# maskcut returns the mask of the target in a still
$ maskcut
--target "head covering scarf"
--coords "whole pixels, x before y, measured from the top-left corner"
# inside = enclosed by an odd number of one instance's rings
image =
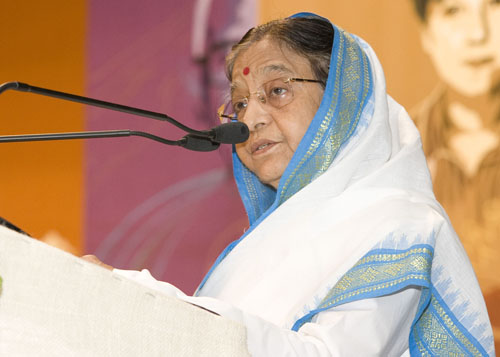
[[[242,237],[228,246],[219,257],[199,287],[197,295],[211,296],[230,301],[245,311],[296,331],[324,310],[353,301],[396,293],[408,287],[421,287],[423,292],[409,338],[411,355],[494,355],[492,332],[484,302],[468,259],[441,206],[436,202],[417,130],[402,107],[387,96],[383,71],[372,49],[364,41],[332,24],[335,33],[328,78],[323,98],[319,108],[282,177],[276,191],[260,182],[257,177],[244,166],[235,153],[233,157],[235,178],[250,221],[250,227]],[[317,16],[309,13],[300,13],[291,17]],[[277,299],[280,304],[269,304]]]

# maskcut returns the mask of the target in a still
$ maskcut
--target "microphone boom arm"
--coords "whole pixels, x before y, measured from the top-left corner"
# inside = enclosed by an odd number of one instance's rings
[[[0,136],[0,143],[15,142],[41,141],[60,140],[77,139],[100,138],[131,136],[135,135],[145,137],[169,145],[177,145],[176,141],[165,139],[145,132],[126,130],[111,130],[107,131],[96,131],[78,132],[56,133],[36,134],[10,135]]]
[[[29,141],[56,140],[90,138],[106,137],[127,136],[133,135],[146,137],[153,140],[169,145],[179,145],[191,150],[200,151],[212,151],[219,147],[220,143],[234,144],[243,142],[247,140],[249,136],[249,128],[243,123],[239,122],[223,124],[209,130],[204,130],[200,131],[188,127],[165,114],[150,111],[72,94],[29,85],[21,82],[8,82],[0,85],[0,95],[7,90],[15,90],[23,92],[28,92],[70,101],[140,116],[168,122],[188,133],[182,139],[175,141],[165,139],[148,133],[137,131],[122,130],[102,132],[92,132],[49,134],[40,134],[12,136],[5,137],[0,142]]]
[[[0,94],[7,90],[14,90],[23,92],[27,92],[75,102],[93,106],[131,114],[149,118],[162,121],[166,121],[183,130],[189,133],[202,136],[206,135],[205,131],[200,131],[189,128],[171,117],[165,114],[155,112],[127,106],[110,102],[100,100],[76,95],[43,88],[34,86],[20,82],[8,82],[0,85]]]
[[[58,133],[36,134],[12,135],[0,136],[0,143],[24,142],[37,141],[63,140],[76,139],[107,138],[114,137],[137,136],[143,137],[168,145],[184,147],[189,150],[206,152],[216,150],[221,144],[210,141],[207,137],[200,137],[190,133],[179,140],[170,140],[148,133],[140,131],[122,130],[110,130],[108,131],[99,131],[77,132]]]

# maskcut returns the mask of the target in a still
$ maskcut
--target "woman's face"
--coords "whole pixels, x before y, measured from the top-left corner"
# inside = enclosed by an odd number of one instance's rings
[[[431,58],[438,73],[446,83],[459,92],[467,96],[474,96],[487,93],[495,83],[497,74],[500,69],[500,0],[430,0],[427,11],[427,21],[423,28],[422,39],[424,49]]]
[[[323,89],[319,83],[309,83],[295,82],[291,83],[293,91],[293,101],[278,109],[273,108],[261,102],[255,93],[261,88],[263,84],[278,78],[296,78],[315,79],[310,65],[307,59],[288,49],[279,46],[266,38],[252,45],[238,56],[234,64],[232,76],[232,98],[238,98],[247,97],[251,92],[242,121],[250,128],[250,137],[246,142],[236,145],[236,151],[243,164],[250,170],[264,183],[277,188],[281,177],[291,159],[315,114],[322,99]]]

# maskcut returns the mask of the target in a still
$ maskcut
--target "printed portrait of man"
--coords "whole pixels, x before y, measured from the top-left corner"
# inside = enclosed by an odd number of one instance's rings
[[[422,47],[430,59],[440,80],[440,84],[415,109],[412,114],[422,136],[423,145],[433,179],[435,193],[439,202],[444,206],[471,259],[485,297],[498,346],[500,333],[500,144],[500,1],[484,0],[414,0],[415,8],[420,19],[420,31]]]

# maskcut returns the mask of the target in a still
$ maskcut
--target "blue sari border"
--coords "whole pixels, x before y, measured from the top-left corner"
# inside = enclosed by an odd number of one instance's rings
[[[370,251],[353,266],[328,292],[316,309],[312,310],[294,323],[292,330],[297,331],[304,324],[311,321],[313,317],[320,312],[339,305],[358,300],[377,297],[390,294],[401,290],[408,286],[416,286],[429,287],[431,283],[430,274],[434,250],[432,246],[425,244],[418,244],[405,250],[387,249],[375,249]]]
[[[421,313],[417,315],[411,330],[409,342],[411,355],[420,356],[440,356],[444,355],[455,356],[487,356],[489,355],[481,344],[457,318],[434,287],[432,287],[426,295],[421,298],[427,300]]]

